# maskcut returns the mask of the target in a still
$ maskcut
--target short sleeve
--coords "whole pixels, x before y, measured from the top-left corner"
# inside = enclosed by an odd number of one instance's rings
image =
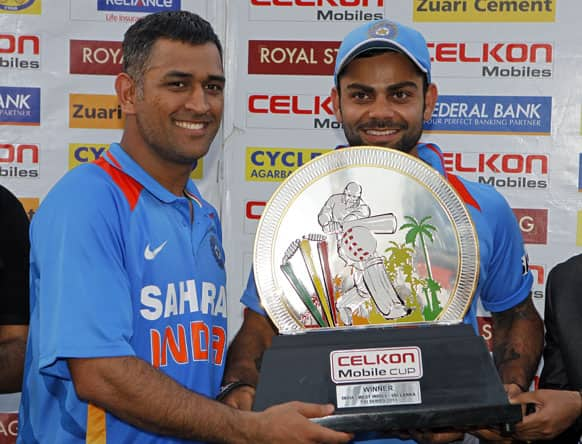
[[[481,300],[485,309],[492,312],[500,312],[512,308],[526,299],[530,293],[533,281],[533,277],[528,268],[528,261],[521,233],[518,226],[516,218],[506,200],[497,191],[493,190],[492,197],[487,207],[487,212],[492,231],[493,241],[493,249],[490,261],[487,265],[487,278],[483,284],[481,291]]]
[[[248,279],[246,288],[245,289],[240,300],[243,305],[261,315],[266,317],[266,313],[260,302],[255,282],[253,269],[251,268]]]
[[[124,230],[131,215],[129,205],[122,195],[94,164],[85,167],[96,169],[89,174],[81,175],[74,170],[53,189],[33,219],[31,234],[31,275],[33,315],[39,317],[40,359],[40,369],[47,374],[60,377],[69,377],[67,368],[62,361],[69,358],[106,357],[131,355],[135,354],[129,343],[132,332],[132,306],[129,281],[126,271]]]

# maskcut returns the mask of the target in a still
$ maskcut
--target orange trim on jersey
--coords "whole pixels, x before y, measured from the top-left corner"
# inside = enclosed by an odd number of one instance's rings
[[[93,162],[103,169],[106,173],[110,175],[113,180],[119,187],[122,191],[127,199],[131,210],[133,210],[138,200],[140,194],[143,188],[141,184],[121,170],[116,168],[109,163],[102,157]],[[112,162],[119,166],[119,164],[116,159],[111,154],[107,153]]]
[[[106,444],[106,414],[104,410],[92,404],[88,404],[86,432],[86,444]]]
[[[481,212],[481,209],[478,203],[469,192],[461,181],[458,176],[452,174],[448,174],[447,178],[449,182],[455,189],[459,194],[465,203],[474,207]]]
[[[481,212],[481,209],[478,203],[469,192],[458,176],[452,174],[447,172],[444,166],[444,158],[441,151],[432,144],[429,143],[425,145],[428,148],[436,154],[437,154],[441,162],[443,172],[447,180],[455,189],[459,194],[465,203],[474,207]]]
[[[117,160],[111,153],[110,151],[107,151],[105,154],[110,161],[119,169],[121,170],[123,169]]]

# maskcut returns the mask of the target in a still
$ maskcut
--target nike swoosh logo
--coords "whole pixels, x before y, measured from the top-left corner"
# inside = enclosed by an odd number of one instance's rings
[[[163,243],[153,250],[151,250],[149,242],[144,251],[144,256],[146,260],[153,260],[164,247],[168,241],[164,241]]]

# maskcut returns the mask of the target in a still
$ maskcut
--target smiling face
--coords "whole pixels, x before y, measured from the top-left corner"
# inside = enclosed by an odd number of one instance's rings
[[[332,88],[332,100],[337,120],[343,124],[345,136],[351,146],[370,145],[394,148],[404,152],[412,152],[420,138],[424,121],[430,119],[437,97],[436,85],[432,84],[423,92],[423,76],[406,56],[397,52],[385,52],[374,56],[356,58],[345,68],[339,82],[340,91]]]
[[[153,45],[142,79],[138,83],[123,72],[119,77],[116,85],[127,120],[122,146],[140,163],[150,165],[160,162],[166,164],[192,165],[198,159],[206,154],[219,128],[222,116],[224,103],[223,93],[225,80],[220,55],[217,47],[212,43],[194,45],[162,38]]]

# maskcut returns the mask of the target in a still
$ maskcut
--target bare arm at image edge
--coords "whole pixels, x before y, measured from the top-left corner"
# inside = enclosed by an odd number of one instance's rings
[[[77,394],[82,399],[106,410],[123,420],[145,430],[164,435],[215,442],[236,443],[349,442],[350,435],[323,428],[304,418],[330,415],[334,407],[303,403],[289,403],[273,407],[261,413],[254,413],[237,410],[189,391],[144,361],[134,357],[118,357],[114,358],[69,359],[68,363]]]
[[[508,392],[511,398],[512,391],[516,394],[522,391],[527,391],[534,377],[541,355],[544,341],[543,337],[544,331],[543,323],[529,295],[524,301],[509,309],[502,312],[492,313],[494,331],[493,342],[493,354],[496,366],[502,381],[507,386],[512,385]]]

